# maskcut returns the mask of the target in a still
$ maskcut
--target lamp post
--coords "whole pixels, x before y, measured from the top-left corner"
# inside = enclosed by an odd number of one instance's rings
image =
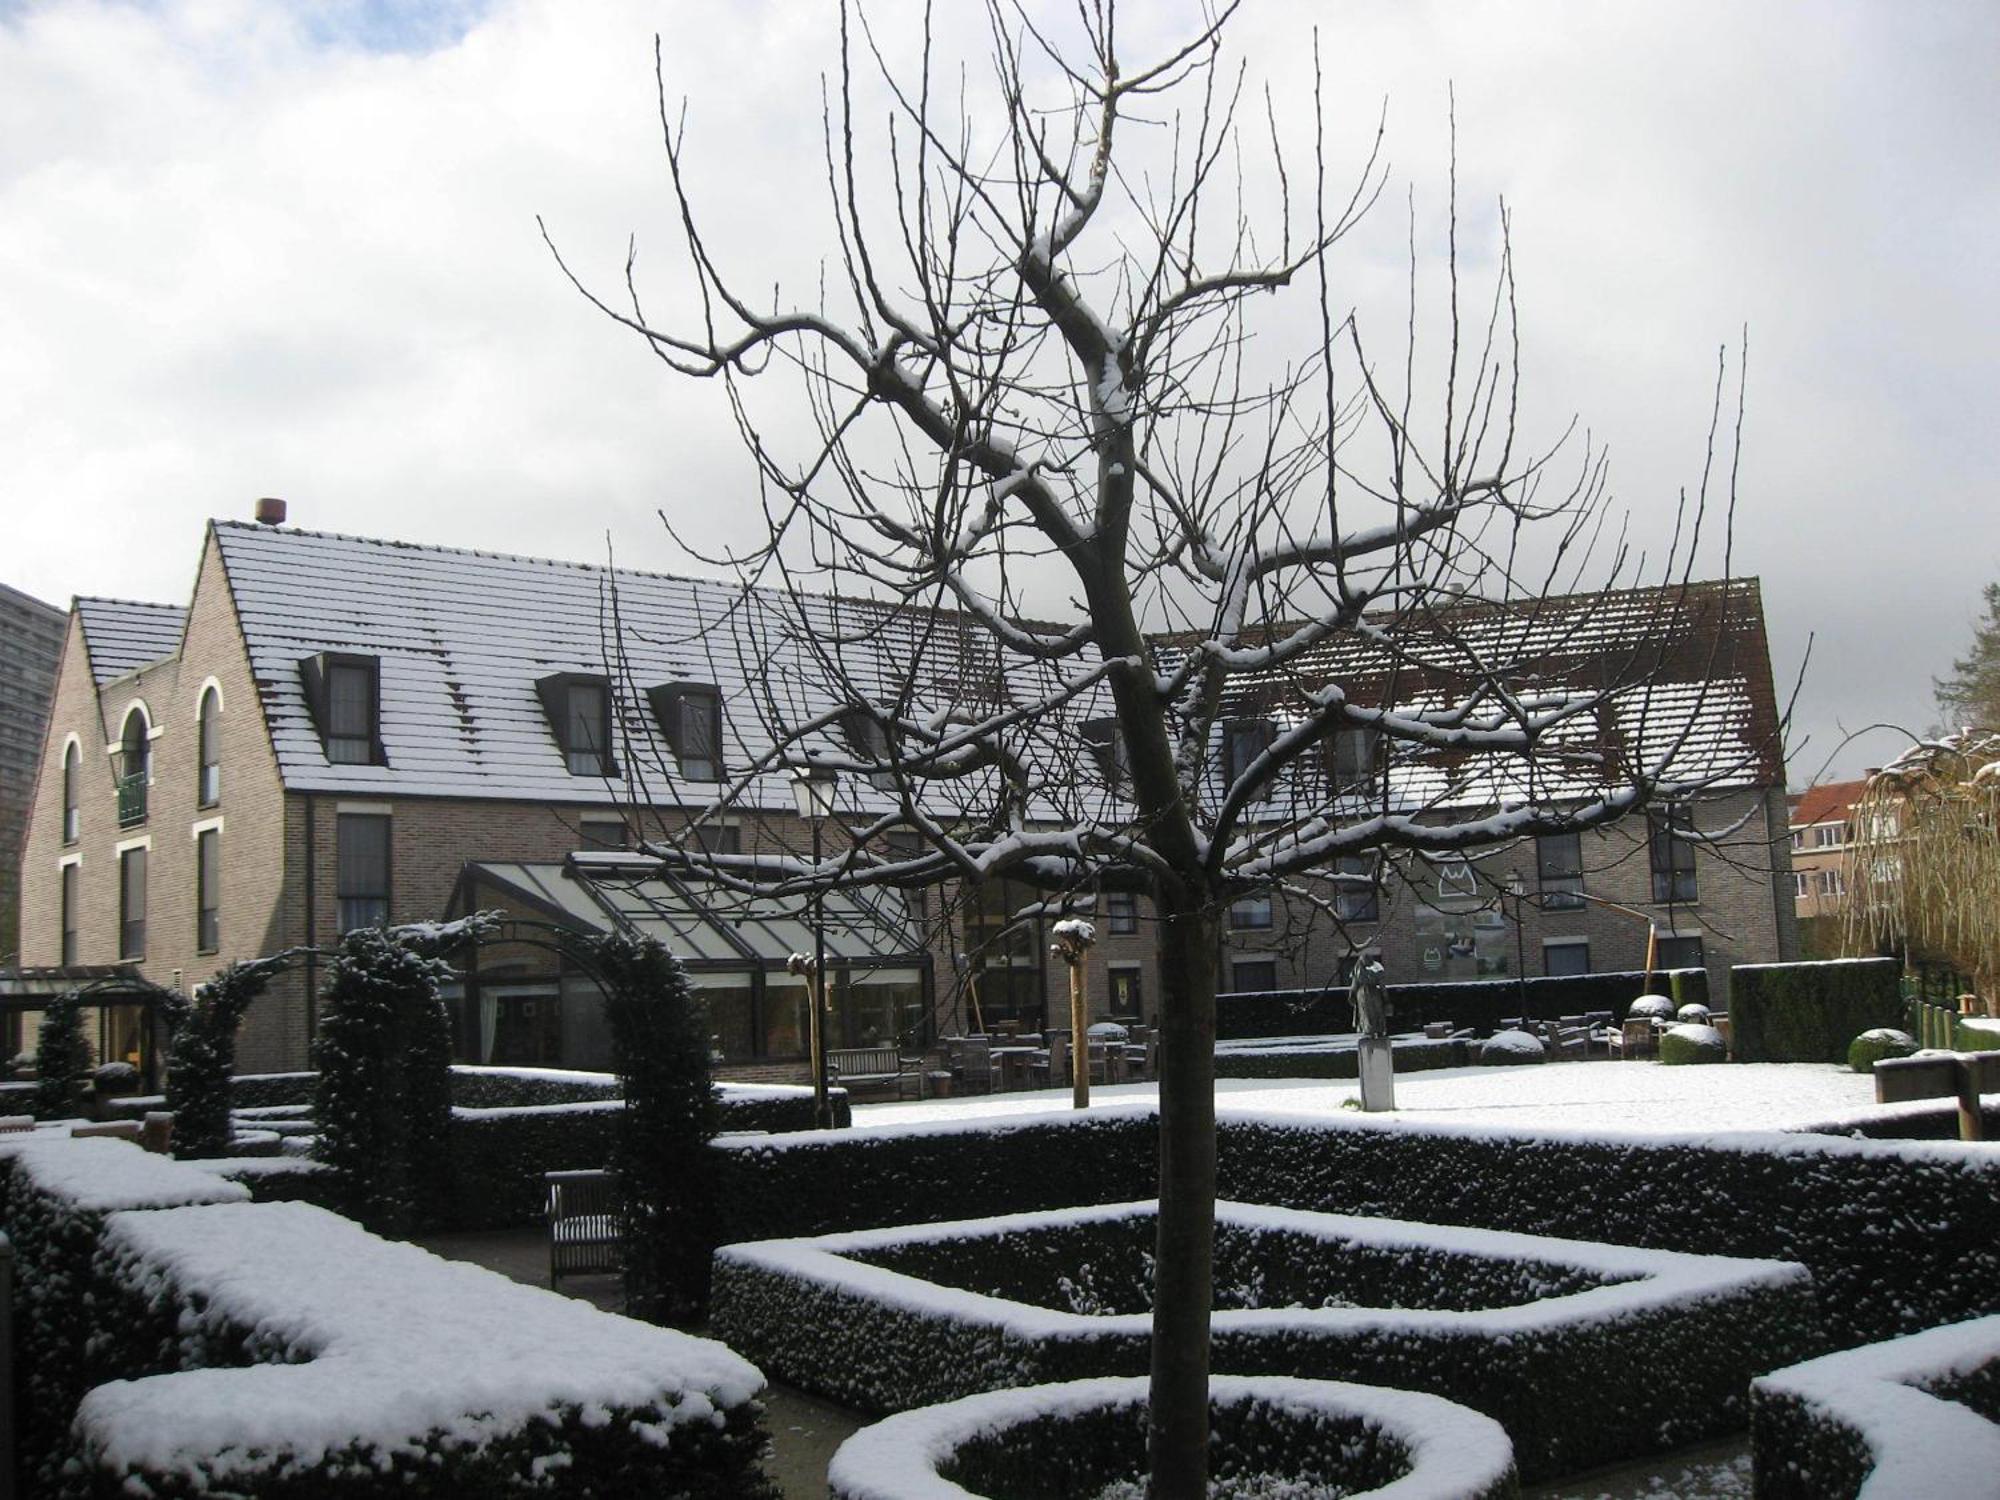
[[[816,880],[813,895],[814,954],[807,973],[810,1065],[813,1080],[815,1127],[829,1130],[833,1122],[827,1086],[825,1027],[825,959],[824,890]],[[808,765],[793,769],[793,788],[798,814],[810,825],[812,859],[816,876],[822,859],[824,822],[833,812],[837,773],[829,769]]]

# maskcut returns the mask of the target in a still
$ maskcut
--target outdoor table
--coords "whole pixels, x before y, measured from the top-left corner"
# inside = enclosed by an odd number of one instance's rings
[[[991,1055],[998,1070],[1001,1090],[1006,1091],[1028,1087],[1030,1061],[1044,1049],[1028,1045],[1002,1045],[991,1048]]]

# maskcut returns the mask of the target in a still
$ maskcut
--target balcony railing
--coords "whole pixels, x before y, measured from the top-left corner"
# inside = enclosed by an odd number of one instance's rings
[[[117,783],[117,806],[119,827],[128,827],[145,822],[148,815],[148,777],[142,772],[121,777]]]

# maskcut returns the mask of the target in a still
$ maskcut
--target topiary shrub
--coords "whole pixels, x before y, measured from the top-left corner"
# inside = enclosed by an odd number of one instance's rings
[[[90,1083],[91,1051],[84,1035],[80,999],[74,992],[54,998],[44,1009],[36,1056],[37,1086],[33,1096],[32,1109],[37,1118],[46,1120],[70,1118],[84,1113]]]
[[[1912,1056],[1918,1049],[1918,1043],[1908,1033],[1894,1028],[1880,1027],[1861,1033],[1849,1046],[1846,1065],[1856,1073],[1872,1074],[1875,1063],[1884,1059]]]
[[[1682,1024],[1699,1025],[1709,1025],[1712,1013],[1706,1005],[1690,1002],[1679,1007],[1675,1014],[1675,1020]]]
[[[1634,1019],[1649,1019],[1668,1020],[1675,1016],[1677,1007],[1671,998],[1659,994],[1642,994],[1633,1001],[1628,1011],[1628,1017]]]
[[[1659,1038],[1659,1059],[1661,1063],[1671,1065],[1688,1065],[1726,1062],[1728,1050],[1726,1041],[1719,1030],[1711,1026],[1695,1024],[1678,1024],[1667,1029]]]
[[[705,1310],[714,1219],[714,1167],[708,1147],[718,1130],[719,1112],[712,1075],[706,1021],[678,961],[655,939],[612,934],[594,944],[593,958],[603,989],[614,1064],[622,1083],[626,1107],[616,1112],[612,1151],[617,1209],[625,1244],[625,1279],[628,1311],[656,1322],[696,1321]]]
[[[319,1071],[315,1113],[320,1126],[314,1153],[336,1173],[335,1199],[349,1216],[383,1235],[405,1236],[439,1211],[448,1179],[447,1134],[450,1116],[450,1029],[438,987],[453,971],[393,930],[363,927],[345,935],[330,962],[314,1055]]]
[[[1867,1029],[1901,1027],[1905,1014],[1900,988],[1900,960],[1890,958],[1780,964],[1735,966],[1731,971],[1730,1008],[1737,1055],[1746,1062],[1844,1062],[1851,1040]]]
[[[167,1108],[174,1113],[173,1153],[183,1159],[212,1158],[230,1155],[232,1085],[237,1030],[248,1007],[286,965],[286,956],[231,964],[196,989],[192,1002],[178,999],[168,1007],[167,1018],[172,1040],[166,1087]]]
[[[1499,1032],[1478,1044],[1477,1060],[1482,1065],[1514,1065],[1540,1063],[1547,1061],[1546,1047],[1539,1038],[1519,1029]]]

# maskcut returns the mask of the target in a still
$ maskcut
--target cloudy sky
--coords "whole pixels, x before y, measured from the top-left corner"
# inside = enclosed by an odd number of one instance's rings
[[[467,0],[463,3],[0,0],[0,580],[58,603],[77,593],[184,600],[206,516],[247,517],[257,495],[282,495],[302,526],[487,548],[687,571],[655,515],[663,509],[705,544],[749,538],[748,471],[709,392],[680,383],[578,300],[536,234],[539,213],[583,275],[612,284],[636,233],[642,274],[667,308],[679,282],[652,80],[652,36],[663,36],[668,92],[687,103],[696,186],[721,240],[758,276],[810,291],[830,223],[817,177],[819,93],[836,26],[831,0]],[[1603,4],[1251,0],[1234,36],[1249,65],[1294,92],[1318,22],[1332,126],[1350,164],[1388,107],[1389,216],[1357,242],[1348,305],[1394,318],[1401,291],[1369,258],[1401,240],[1406,202],[1436,211],[1446,180],[1449,90],[1457,102],[1460,196],[1476,220],[1503,196],[1513,211],[1526,377],[1540,421],[1580,420],[1612,453],[1614,490],[1642,537],[1698,475],[1718,351],[1750,340],[1748,415],[1734,566],[1761,575],[1781,686],[1813,650],[1794,729],[1793,783],[1878,763],[1894,746],[1880,735],[1835,754],[1844,726],[1930,720],[1930,680],[1966,642],[1980,584],[2000,575],[2000,512],[1984,446],[2000,396],[1999,91],[2000,7],[1942,1]],[[1165,2],[1144,13],[1164,30],[1179,18]]]

